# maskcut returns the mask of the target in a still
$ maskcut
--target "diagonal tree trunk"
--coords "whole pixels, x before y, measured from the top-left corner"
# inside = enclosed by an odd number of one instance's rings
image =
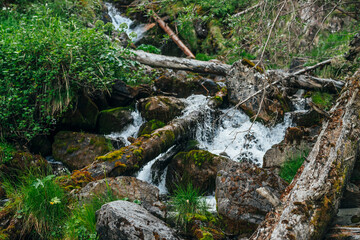
[[[305,240],[312,239],[321,239],[325,232],[328,225],[338,209],[343,190],[352,171],[357,156],[360,133],[360,96],[359,92],[360,70],[352,78],[348,79],[347,84],[336,104],[330,112],[331,116],[323,125],[322,130],[315,145],[304,164],[293,181],[286,190],[281,200],[281,205],[267,215],[265,219],[250,239],[259,239],[263,240],[270,239],[276,240],[289,239]]]

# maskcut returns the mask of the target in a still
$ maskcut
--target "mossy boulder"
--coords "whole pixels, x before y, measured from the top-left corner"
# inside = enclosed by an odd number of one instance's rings
[[[256,228],[258,224],[264,220],[266,214],[273,209],[272,204],[266,199],[258,194],[255,190],[261,187],[264,187],[279,198],[283,191],[285,190],[287,183],[276,174],[270,171],[258,167],[254,164],[246,161],[239,162],[230,162],[222,169],[217,173],[216,182],[216,189],[215,193],[218,213],[221,217],[227,234],[251,234]]]
[[[67,111],[64,115],[64,118],[60,121],[64,128],[72,130],[83,130],[85,131],[94,130],[96,126],[98,114],[99,112],[98,108],[94,102],[86,95],[80,95],[74,103],[72,108]]]
[[[175,185],[182,184],[186,184],[189,182],[191,182],[193,186],[197,188],[202,192],[212,193],[215,189],[215,181],[217,173],[225,163],[230,160],[227,158],[218,156],[204,150],[193,150],[189,152],[181,152],[176,155],[169,164],[166,179],[166,184],[167,188],[171,191],[175,189]]]
[[[188,220],[187,227],[188,233],[194,238],[192,239],[203,240],[219,240],[226,239],[226,237],[223,231],[221,230],[220,225],[220,219],[219,219],[211,214],[203,215],[198,214],[194,214],[194,215],[188,217],[187,222]]]
[[[55,160],[63,162],[71,170],[80,169],[92,163],[95,159],[97,157],[110,152],[113,148],[109,140],[107,140],[104,136],[93,134],[79,132],[61,131],[55,135],[55,140],[52,146],[53,156]]]
[[[170,121],[181,114],[185,107],[184,102],[179,99],[172,97],[158,96],[147,98],[139,100],[139,109],[142,115],[145,119],[149,121],[155,119],[159,120],[166,123]]]
[[[119,108],[114,108],[106,110],[101,111],[98,119],[98,123],[97,127],[99,133],[108,134],[114,132],[119,132],[123,130],[125,126],[133,122],[133,118],[131,114],[131,110],[129,108],[121,107],[117,107]]]
[[[155,130],[159,128],[161,128],[165,126],[165,123],[161,121],[156,119],[153,119],[148,122],[144,123],[140,128],[138,134],[138,136],[141,136],[146,134],[150,134]]]

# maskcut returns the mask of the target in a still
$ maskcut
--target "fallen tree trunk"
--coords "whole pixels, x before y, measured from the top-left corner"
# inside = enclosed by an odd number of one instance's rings
[[[231,65],[220,63],[204,61],[175,57],[161,55],[149,53],[142,51],[132,51],[131,59],[139,62],[143,64],[155,67],[167,68],[191,71],[201,73],[207,73],[226,76],[231,68]],[[301,70],[294,74],[290,74],[283,71],[268,71],[269,74],[278,79],[280,79],[284,86],[307,89],[308,90],[320,90],[332,92],[336,92],[340,91],[344,84],[342,82],[330,79],[324,79],[306,75],[299,75],[304,72]]]
[[[347,81],[346,91],[344,91],[330,112],[330,119],[326,120],[323,124],[322,130],[318,137],[317,141],[305,162],[293,181],[285,191],[281,200],[281,205],[272,212],[268,213],[265,220],[262,222],[250,239],[272,239],[276,240],[295,239],[303,240],[314,239],[320,239],[325,233],[326,229],[332,218],[337,212],[344,187],[351,173],[357,157],[360,133],[360,121],[359,117],[360,105],[359,83],[360,77],[360,71]]]
[[[154,67],[168,68],[175,69],[191,71],[201,73],[207,73],[221,75],[225,76],[231,67],[231,65],[219,63],[212,62],[202,61],[191,59],[175,57],[161,55],[149,53],[142,51],[132,51],[133,55],[130,56],[131,59],[140,62],[140,63]]]

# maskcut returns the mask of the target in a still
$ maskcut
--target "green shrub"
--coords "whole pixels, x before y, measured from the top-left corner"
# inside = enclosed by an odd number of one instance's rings
[[[176,217],[175,218],[177,226],[182,228],[185,232],[188,220],[189,219],[196,214],[206,215],[209,214],[207,210],[208,210],[208,206],[206,202],[202,197],[199,190],[193,187],[192,183],[188,183],[186,186],[182,185],[177,185],[173,195],[170,200],[170,203],[176,213]]]
[[[291,156],[289,156],[288,160],[285,162],[284,163],[281,167],[279,176],[289,183],[290,183],[296,174],[298,170],[302,165],[304,161],[308,155],[309,154],[309,150],[307,149],[303,150],[302,150],[295,154]]]
[[[13,154],[15,153],[16,149],[11,145],[5,142],[0,142],[0,165],[8,162],[13,158]]]
[[[142,44],[137,47],[138,50],[142,50],[146,52],[157,54],[161,54],[161,50],[152,45],[150,45]]]
[[[55,3],[60,1],[49,1],[49,5],[43,4],[35,4],[29,5],[26,11],[1,10],[0,15],[0,113],[0,136],[7,138],[19,138],[29,140],[38,133],[45,132],[56,122],[60,114],[66,110],[74,96],[80,91],[84,90],[89,92],[109,89],[116,78],[132,84],[143,80],[140,71],[136,67],[136,63],[123,58],[128,52],[120,51],[117,46],[108,39],[104,33],[111,31],[111,25],[98,29],[86,28],[83,23],[78,20],[78,15],[70,14],[71,15],[60,14]],[[72,1],[64,1],[68,3]]]

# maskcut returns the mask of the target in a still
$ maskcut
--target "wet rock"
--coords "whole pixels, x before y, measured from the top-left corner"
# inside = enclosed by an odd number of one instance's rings
[[[320,125],[323,116],[322,116],[317,112],[313,110],[311,110],[305,113],[298,113],[294,114],[293,121],[293,123],[297,125],[298,126],[308,127],[312,127],[316,125]]]
[[[100,240],[117,240],[121,239],[136,240],[164,239],[171,240],[181,239],[176,236],[175,232],[171,229],[161,220],[151,215],[148,211],[137,204],[125,201],[116,201],[103,205],[96,213],[97,218],[96,229]]]
[[[112,150],[112,147],[108,140],[104,137],[100,135],[86,133],[65,131],[61,131],[55,135],[55,140],[52,146],[54,160],[62,162],[71,170],[80,169],[88,165],[94,161],[96,157],[103,155],[108,152]]]
[[[145,123],[140,127],[137,135],[140,136],[144,135],[145,134],[150,134],[155,130],[157,129],[165,126],[165,123],[161,121],[156,119],[153,119],[148,122]]]
[[[271,211],[273,208],[272,204],[266,199],[259,195],[255,190],[261,187],[265,187],[276,196],[280,197],[281,192],[285,189],[287,183],[281,179],[275,174],[271,172],[260,168],[251,163],[244,161],[239,163],[235,162],[229,162],[224,168],[217,173],[216,182],[216,196],[218,213],[223,219],[225,228],[227,234],[251,233],[264,218],[267,212]]]
[[[113,107],[122,107],[130,105],[134,100],[134,91],[131,87],[126,85],[123,81],[119,80],[118,80],[112,85],[112,89],[111,94],[107,99],[109,104]]]
[[[193,94],[214,95],[218,92],[221,87],[214,81],[210,79],[204,78],[198,75],[184,71],[177,71],[176,73],[168,71],[162,74],[159,78],[155,80],[155,87],[163,93],[175,93],[177,97],[185,98]],[[206,88],[201,85],[206,84]]]
[[[206,25],[206,21],[205,23],[204,21],[200,19],[196,19],[194,22],[194,29],[195,27],[196,34],[199,38],[204,39],[206,38],[208,34],[208,30]]]
[[[247,67],[240,61],[234,63],[226,80],[226,84],[227,84],[230,103],[237,104],[252,95],[260,89],[264,88],[264,84],[268,84],[261,72],[263,70],[259,68],[256,69]],[[284,114],[285,112],[290,110],[291,103],[289,99],[282,93],[270,89],[267,91],[263,101],[262,107],[259,113],[257,120],[267,123],[279,122],[283,120]],[[255,117],[260,107],[262,100],[262,94],[258,94],[240,106],[244,111],[245,113],[251,117]],[[253,63],[245,61],[246,65],[251,65]]]
[[[173,97],[158,96],[142,99],[139,102],[139,109],[142,115],[145,119],[149,121],[155,119],[159,120],[163,122],[168,122],[177,116],[181,115],[182,111],[185,107],[185,104],[180,100]]]
[[[87,131],[88,130],[94,130],[96,126],[97,118],[99,112],[96,105],[89,97],[85,95],[81,95],[76,102],[74,108],[69,110],[65,113],[64,117],[60,123],[67,129],[76,130],[76,131],[83,130]]]
[[[318,131],[311,131],[308,129],[301,127],[289,127],[286,131],[285,136],[283,141],[278,144],[273,145],[265,154],[263,158],[263,168],[269,168],[273,169],[277,174],[284,163],[286,161],[292,157],[297,155],[304,154],[312,149],[312,148],[315,143],[317,137],[313,135]]]
[[[223,166],[223,164],[229,161],[229,159],[215,155],[207,151],[201,150],[193,150],[189,152],[181,152],[176,155],[169,164],[166,179],[166,186],[170,191],[174,190],[175,186],[181,183],[186,183],[191,182],[194,187],[199,189],[202,192],[213,193],[215,189],[215,181],[217,173]]]
[[[131,110],[129,108],[123,107],[117,107],[119,108],[114,108],[106,110],[101,111],[99,116],[97,128],[98,128],[98,132],[104,134],[109,134],[113,132],[121,132],[124,128],[124,127],[133,122],[133,118],[131,114]]]
[[[103,110],[108,109],[109,107],[107,100],[107,95],[102,91],[98,90],[94,92],[89,96],[96,105],[100,111]]]

